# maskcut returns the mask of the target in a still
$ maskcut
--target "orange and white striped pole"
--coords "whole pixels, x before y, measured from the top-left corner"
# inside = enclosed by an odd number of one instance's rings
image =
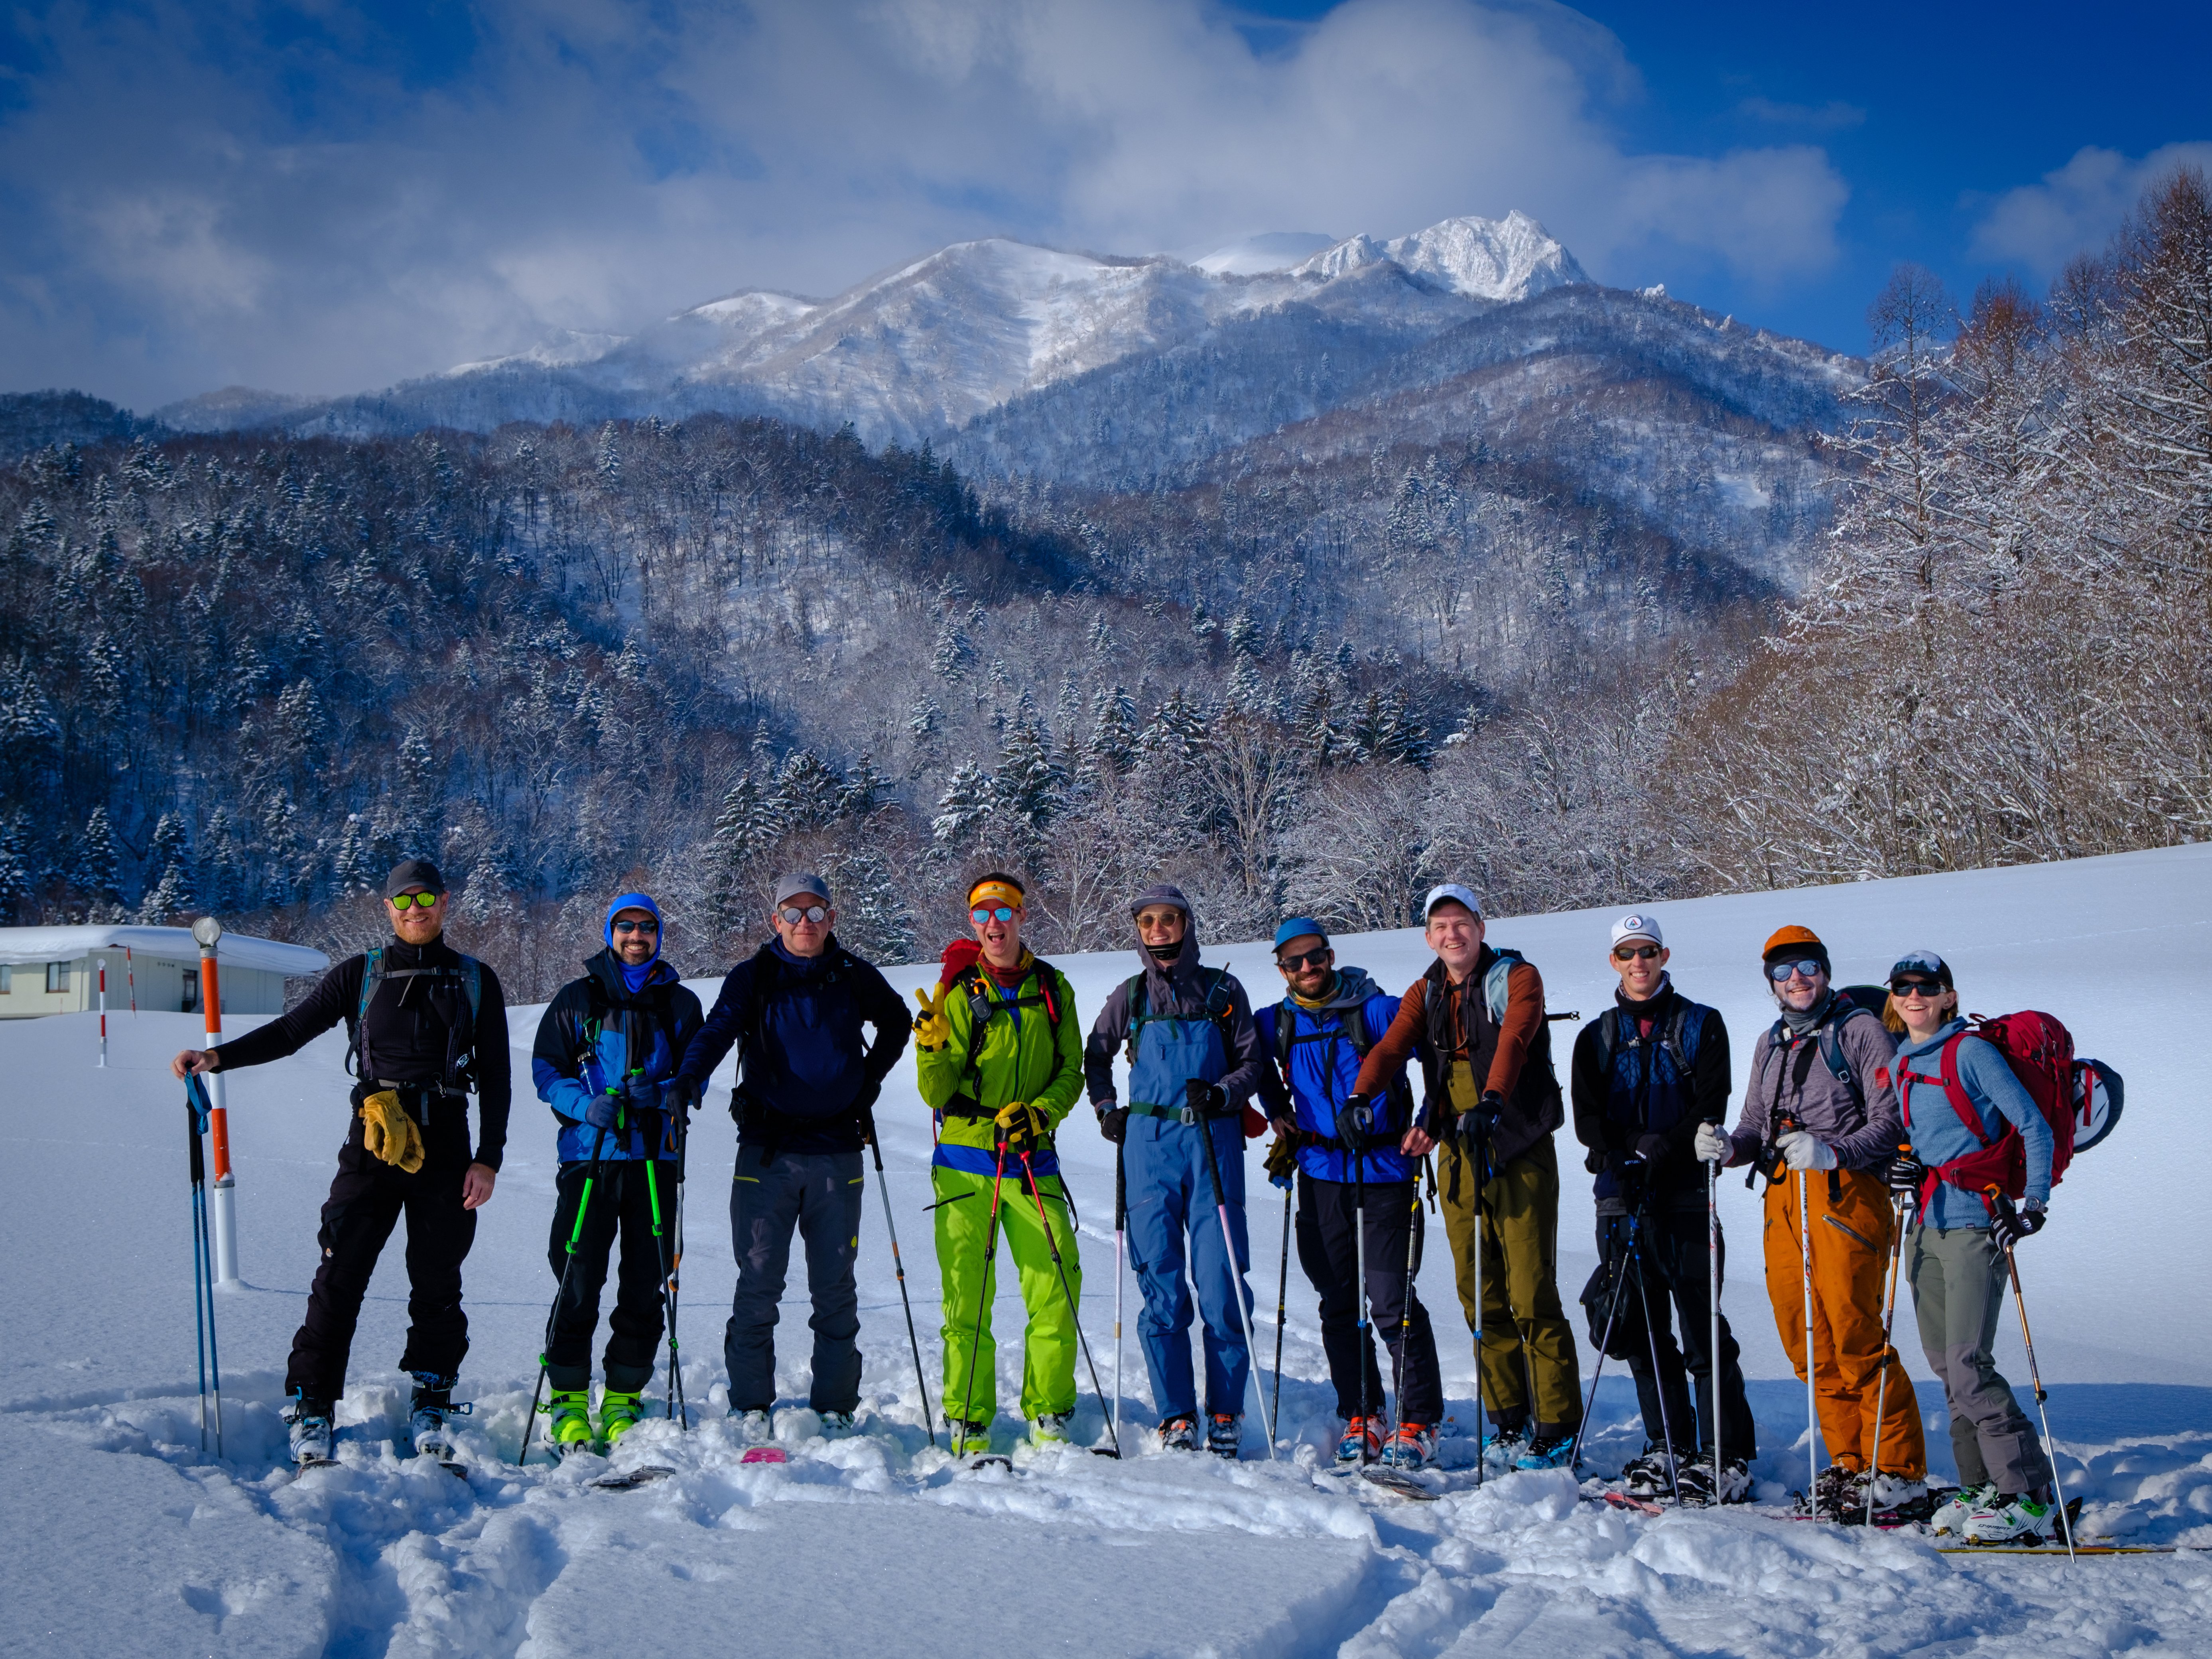
[[[218,1070],[205,1076],[211,1103],[210,1121],[214,1168],[210,1190],[215,1281],[218,1287],[240,1285],[238,1272],[234,1182],[228,1138],[225,1078]],[[216,918],[204,915],[193,925],[192,933],[201,949],[201,984],[207,1047],[215,1047],[222,1034],[221,1000],[217,950],[222,930]]]

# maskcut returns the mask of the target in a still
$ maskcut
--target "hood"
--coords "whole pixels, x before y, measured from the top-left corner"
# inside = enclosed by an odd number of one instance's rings
[[[643,892],[630,892],[617,896],[610,904],[603,920],[603,943],[612,956],[615,939],[613,924],[615,917],[624,909],[642,909],[652,915],[659,927],[655,934],[653,952],[645,963],[633,966],[616,958],[615,966],[627,988],[635,994],[653,982],[653,969],[660,963],[661,951],[666,938],[666,922],[656,902]]]
[[[1336,971],[1336,983],[1328,997],[1316,1004],[1307,1004],[1291,994],[1300,1006],[1319,1011],[1331,1011],[1358,1006],[1381,993],[1381,989],[1364,969],[1355,966],[1340,966]]]
[[[639,996],[654,987],[678,982],[679,976],[667,962],[656,959],[634,970],[620,961],[611,946],[588,957],[583,964],[587,975],[598,981],[612,1001],[626,1001]],[[635,976],[636,984],[629,982]]]

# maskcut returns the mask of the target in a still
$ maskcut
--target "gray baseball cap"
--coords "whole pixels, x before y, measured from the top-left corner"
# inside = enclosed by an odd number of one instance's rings
[[[817,898],[825,906],[831,904],[830,893],[823,878],[811,872],[794,872],[780,874],[773,884],[771,905],[780,905],[791,897],[804,895]]]

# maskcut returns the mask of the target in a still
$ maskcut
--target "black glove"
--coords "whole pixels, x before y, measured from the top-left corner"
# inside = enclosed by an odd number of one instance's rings
[[[1887,1184],[1893,1194],[1899,1196],[1910,1196],[1917,1201],[1929,1172],[1928,1165],[1908,1152],[1902,1152],[1891,1161],[1887,1176]]]
[[[664,1084],[662,1092],[662,1107],[682,1122],[688,1123],[689,1115],[701,1103],[702,1091],[698,1085],[681,1079],[675,1079]]]
[[[621,1086],[621,1091],[629,1103],[633,1115],[642,1112],[657,1112],[662,1109],[665,1085],[659,1081],[635,1076],[624,1079]]]
[[[1587,1152],[1584,1161],[1585,1171],[1594,1176],[1604,1173],[1609,1166],[1611,1160],[1609,1155],[1601,1148],[1592,1148]]]
[[[1479,1109],[1487,1131],[1494,1132],[1500,1123],[1504,1108],[1504,1099],[1498,1091],[1486,1090],[1480,1097]]]
[[[1101,1134],[1109,1142],[1119,1145],[1123,1141],[1130,1113],[1127,1108],[1114,1104],[1098,1111],[1098,1120]]]
[[[1364,1153],[1370,1143],[1376,1123],[1370,1097],[1352,1095],[1338,1111],[1335,1121],[1335,1139],[1346,1152],[1355,1156]]]
[[[2008,1202],[2001,1204],[1992,1221],[1991,1239],[2002,1249],[2009,1251],[2021,1240],[2039,1231],[2045,1223],[2046,1214],[2042,1206],[2032,1204],[2017,1208]]]
[[[1224,1090],[1217,1084],[1193,1079],[1187,1084],[1187,1099],[1189,1109],[1200,1118],[1209,1119],[1226,1115],[1228,1109],[1228,1098]]]
[[[1666,1137],[1658,1133],[1647,1133],[1638,1138],[1634,1144],[1634,1156],[1648,1167],[1656,1166],[1664,1159],[1669,1149]]]
[[[625,1096],[610,1091],[592,1096],[585,1109],[583,1122],[593,1128],[611,1133],[617,1129],[618,1113],[625,1103]]]

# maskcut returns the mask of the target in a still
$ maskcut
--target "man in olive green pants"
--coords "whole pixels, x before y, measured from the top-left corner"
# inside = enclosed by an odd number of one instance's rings
[[[1449,883],[1431,890],[1425,903],[1425,939],[1438,959],[1408,990],[1389,1029],[1368,1051],[1354,1088],[1359,1097],[1378,1093],[1395,1068],[1418,1053],[1432,1102],[1441,1103],[1439,1186],[1462,1310],[1480,1337],[1477,1353],[1485,1404],[1495,1429],[1485,1454],[1518,1468],[1566,1467],[1582,1415],[1577,1353],[1555,1282],[1559,1180],[1552,1134],[1565,1122],[1563,1097],[1552,1065],[1540,975],[1515,952],[1489,947],[1479,902],[1466,887]],[[1483,1184],[1474,1165],[1478,1156],[1492,1174]],[[1481,1295],[1475,1293],[1480,1249]]]

